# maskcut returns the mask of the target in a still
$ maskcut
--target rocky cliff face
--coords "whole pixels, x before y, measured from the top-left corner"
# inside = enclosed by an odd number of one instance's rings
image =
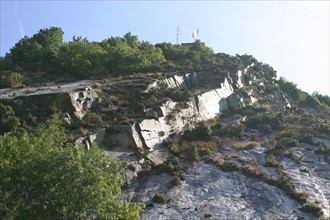
[[[123,196],[131,201],[147,204],[147,209],[142,213],[141,219],[302,219],[316,219],[320,210],[325,218],[330,217],[330,210],[329,206],[330,194],[329,162],[319,152],[330,146],[330,136],[314,134],[313,138],[299,138],[300,133],[317,122],[324,124],[314,129],[326,134],[329,128],[329,120],[314,120],[312,116],[298,114],[294,110],[286,111],[291,106],[287,99],[278,89],[271,79],[258,72],[251,72],[252,64],[243,71],[205,77],[203,73],[173,74],[157,79],[128,79],[109,82],[98,82],[84,81],[70,84],[52,85],[36,88],[27,88],[16,90],[0,90],[0,100],[14,103],[22,114],[26,111],[30,112],[47,113],[52,106],[67,113],[67,121],[72,124],[84,119],[86,113],[92,111],[100,115],[109,122],[106,128],[94,128],[78,139],[78,143],[85,143],[89,149],[93,142],[104,148],[111,158],[129,161],[130,167],[126,174],[133,178],[130,185],[124,190]],[[214,129],[213,136],[206,139],[183,140],[181,135],[185,130],[193,129],[197,122],[218,118],[225,115]],[[191,96],[183,101],[174,101],[174,99],[155,100],[156,106],[141,105],[147,95],[165,85],[178,91],[187,91]],[[153,197],[161,191],[168,197],[162,203],[154,202]],[[300,124],[304,124],[296,136],[288,131],[296,131]],[[174,159],[180,161],[174,166],[167,163]],[[253,106],[259,110],[253,111],[246,106]],[[203,158],[207,158],[213,163],[204,163]],[[194,160],[187,161],[187,155]],[[286,122],[288,127],[280,126]],[[198,156],[206,153],[207,157]],[[260,113],[262,120],[257,117]],[[235,134],[228,137],[228,133]]]
[[[240,219],[297,219],[298,217],[308,219],[315,219],[313,215],[307,214],[299,210],[300,204],[296,201],[290,198],[281,190],[275,187],[245,176],[237,172],[223,172],[213,165],[202,162],[196,164],[186,172],[185,181],[181,186],[175,187],[166,192],[170,199],[168,203],[162,204],[157,203],[146,209],[142,216],[142,219]],[[164,175],[150,177],[147,182],[139,201],[149,204],[152,203],[151,198],[158,192],[166,190],[162,187],[169,178]],[[127,195],[134,196],[133,192]]]
[[[47,115],[53,110],[59,110],[70,115],[75,117],[81,120],[89,110],[94,102],[97,101],[98,96],[90,87],[93,82],[85,80],[73,83],[64,84],[50,85],[35,88],[11,89],[4,89],[0,90],[0,100],[4,100],[11,101],[15,104],[22,113],[28,111],[36,113],[43,115]]]
[[[144,119],[143,121],[132,126],[132,134],[139,133],[142,135],[133,135],[138,148],[146,147],[151,151],[171,134],[180,132],[185,127],[190,126],[195,122],[210,119],[220,115],[224,110],[230,107],[235,108],[240,107],[245,105],[242,97],[235,93],[234,87],[238,89],[243,86],[242,72],[238,71],[236,74],[237,81],[235,81],[230,84],[227,78],[225,78],[223,83],[219,83],[219,87],[205,92],[201,94],[194,94],[196,91],[192,91],[193,94],[191,99],[187,103],[186,108],[178,109],[176,107],[178,103],[171,101],[167,101],[160,106],[161,114],[162,116],[156,119]],[[162,80],[161,83],[165,83],[169,87],[182,87],[189,90],[193,90],[192,85],[199,84],[197,74],[188,74],[183,76],[178,76],[176,75]],[[157,87],[157,81],[149,86],[148,88]]]

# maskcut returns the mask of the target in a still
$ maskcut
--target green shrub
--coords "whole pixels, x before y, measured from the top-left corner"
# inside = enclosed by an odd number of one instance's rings
[[[222,126],[220,130],[220,135],[224,135],[230,137],[242,137],[246,129],[246,126],[244,124],[236,123],[234,124],[229,125],[225,126]]]
[[[300,134],[298,138],[299,142],[303,142],[309,144],[314,144],[314,136],[311,134],[306,132],[309,132],[307,131],[305,132],[300,132]]]
[[[164,173],[164,172],[169,174],[173,176],[174,175],[182,174],[181,173],[181,168],[176,160],[168,160],[163,163],[158,165],[155,170],[155,171],[157,174]]]
[[[267,124],[259,124],[261,125],[257,125],[257,128],[261,133],[266,134],[271,134],[272,132],[271,126]]]
[[[2,76],[1,79],[0,87],[7,87],[14,88],[21,87],[23,84],[23,75],[17,72],[13,72],[5,76]]]
[[[195,161],[200,161],[201,159],[201,157],[199,153],[199,147],[196,145],[192,145],[191,147],[185,150],[185,157],[190,160]]]
[[[205,213],[204,216],[206,218],[212,218],[212,214],[210,213]]]
[[[308,203],[310,202],[306,203],[302,206],[301,210],[305,212],[314,214],[315,216],[320,217],[324,215],[323,211],[322,210],[319,206],[318,204],[314,203]]]
[[[284,145],[292,147],[300,147],[299,142],[297,139],[293,138],[282,138],[280,141],[281,144]]]
[[[0,135],[6,133],[6,132],[15,131],[19,126],[20,125],[19,118],[15,116],[15,113],[12,107],[8,105],[3,105],[5,104],[0,103]]]
[[[225,161],[221,164],[220,165],[221,170],[226,171],[224,172],[235,171],[239,171],[241,167],[242,166],[238,163],[233,161]]]
[[[202,121],[203,122],[198,122],[196,126],[191,130],[186,130],[183,135],[183,138],[186,140],[192,141],[193,140],[204,140],[208,138],[212,132],[212,130],[206,123]]]
[[[104,126],[105,124],[101,116],[93,112],[88,112],[84,117],[81,122],[82,124],[82,126],[89,128],[100,128]]]
[[[277,164],[276,157],[272,154],[271,154],[266,157],[265,166],[273,167],[277,167],[278,163]]]
[[[152,202],[157,203],[163,203],[168,201],[169,199],[166,193],[167,192],[160,192],[156,193],[152,199]]]
[[[260,137],[260,135],[258,134],[252,134],[251,137],[251,141],[257,141]]]
[[[182,180],[184,180],[179,176],[181,175],[177,175],[173,176],[173,177],[170,183],[170,186],[174,186],[181,185],[182,184]]]

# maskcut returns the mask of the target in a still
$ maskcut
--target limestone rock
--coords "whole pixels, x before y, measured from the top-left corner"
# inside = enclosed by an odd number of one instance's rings
[[[80,89],[70,93],[71,102],[75,110],[74,113],[75,115],[79,120],[80,118],[81,120],[91,107],[93,103],[96,99],[98,97],[96,93],[91,89],[88,87],[84,89]]]
[[[142,219],[181,219],[204,219],[207,214],[216,219],[295,219],[299,217],[303,217],[307,219],[315,219],[315,217],[299,210],[300,204],[296,201],[291,199],[281,190],[275,187],[245,176],[237,172],[225,173],[213,165],[200,162],[186,172],[185,179],[185,183],[181,186],[177,186],[166,192],[170,199],[170,203],[158,204],[153,204],[154,208],[147,208],[142,215]],[[164,181],[161,175],[149,178],[145,184],[145,188],[140,189],[140,199],[136,202],[151,202],[152,195],[162,190],[166,182],[160,182]]]

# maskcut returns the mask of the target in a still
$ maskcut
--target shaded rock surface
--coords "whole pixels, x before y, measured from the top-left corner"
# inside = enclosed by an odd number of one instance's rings
[[[0,100],[4,100],[11,101],[18,106],[18,108],[23,115],[26,112],[32,112],[43,115],[46,115],[55,110],[60,110],[63,112],[73,114],[76,118],[81,119],[83,118],[97,98],[97,94],[90,88],[92,81],[88,80],[78,81],[79,82],[67,83],[55,84],[44,86],[27,88],[17,89],[0,89]],[[73,120],[68,119],[68,123]]]

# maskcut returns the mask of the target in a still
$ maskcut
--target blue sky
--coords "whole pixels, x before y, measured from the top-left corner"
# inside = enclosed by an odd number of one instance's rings
[[[279,75],[297,84],[299,88],[310,93],[316,91],[322,94],[330,95],[329,86],[330,82],[329,73],[329,1],[172,1],[49,1],[1,1],[1,22],[0,55],[4,56],[24,35],[30,37],[40,29],[55,26],[61,27],[64,32],[64,41],[70,41],[73,35],[85,37],[91,41],[100,41],[112,36],[121,36],[130,31],[140,39],[154,43],[167,42],[176,43],[177,25],[180,29],[179,43],[192,42],[191,33],[199,28],[199,38],[216,52],[224,52],[232,55],[239,54],[251,54],[260,61],[271,65],[277,70]]]

